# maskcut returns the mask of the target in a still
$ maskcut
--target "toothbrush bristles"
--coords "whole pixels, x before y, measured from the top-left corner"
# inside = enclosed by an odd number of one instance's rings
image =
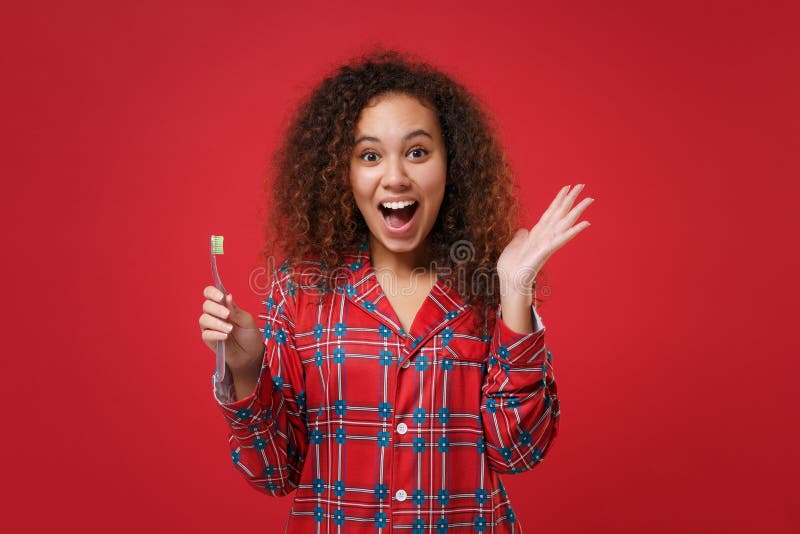
[[[223,241],[224,237],[217,235],[211,235],[211,244],[212,254],[216,255],[223,254]]]

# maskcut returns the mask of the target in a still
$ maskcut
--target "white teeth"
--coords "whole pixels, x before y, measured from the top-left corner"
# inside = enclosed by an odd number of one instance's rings
[[[393,209],[400,209],[411,205],[416,202],[413,200],[407,200],[409,201],[391,202],[383,202],[381,205],[386,208]]]

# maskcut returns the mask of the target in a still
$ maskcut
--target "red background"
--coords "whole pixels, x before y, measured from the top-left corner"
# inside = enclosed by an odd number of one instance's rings
[[[417,52],[463,81],[488,104],[498,120],[532,221],[539,217],[562,184],[587,183],[583,196],[597,198],[584,215],[593,224],[548,260],[548,296],[540,308],[553,351],[562,407],[561,435],[547,460],[533,472],[505,478],[525,532],[798,532],[797,259],[799,18],[789,2],[536,2],[425,2],[342,4],[147,1],[143,2],[29,2],[2,6],[3,186],[5,363],[2,515],[10,531],[161,532],[272,532],[281,530],[291,500],[266,497],[249,488],[230,463],[224,424],[211,395],[212,352],[199,339],[202,288],[209,283],[208,235],[226,236],[221,268],[226,285],[243,307],[256,312],[261,296],[247,279],[259,263],[259,177],[292,105],[330,66],[376,42]]]

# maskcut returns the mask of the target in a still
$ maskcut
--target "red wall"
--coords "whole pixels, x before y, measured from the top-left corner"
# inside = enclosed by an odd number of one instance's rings
[[[593,224],[547,262],[549,295],[541,308],[554,358],[562,409],[559,441],[541,467],[505,480],[526,533],[798,532],[797,328],[798,96],[798,16],[789,2],[572,2],[568,3],[424,2],[267,6],[265,2],[33,2],[1,8],[0,35],[2,46],[4,238],[5,424],[2,457],[5,521],[18,531],[153,532],[278,532],[290,501],[266,497],[249,488],[230,463],[224,423],[210,391],[213,355],[199,339],[202,290],[210,281],[207,239],[213,233],[226,235],[222,277],[241,305],[256,312],[261,297],[247,282],[259,259],[258,178],[293,102],[333,64],[375,41],[412,50],[457,76],[485,100],[497,118],[533,221],[563,184],[587,183],[584,195],[596,198],[584,217]]]

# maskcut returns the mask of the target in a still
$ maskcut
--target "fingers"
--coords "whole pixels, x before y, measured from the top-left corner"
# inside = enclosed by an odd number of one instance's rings
[[[222,333],[229,333],[233,330],[233,325],[218,318],[208,313],[204,313],[200,316],[199,323],[202,330],[213,330]]]
[[[211,300],[206,299],[203,303],[202,310],[212,316],[217,317],[221,319],[229,319],[231,314],[231,310],[222,305]]]
[[[203,293],[205,297],[214,301],[218,303],[222,302],[224,296],[222,292],[214,286],[205,286]]]
[[[231,319],[231,315],[232,311],[219,302],[225,297],[222,292],[213,286],[207,286],[204,290],[205,300],[202,307],[204,313],[200,318],[200,326],[204,329],[214,329],[221,332],[229,332],[233,327],[232,323],[224,321],[226,319]]]
[[[585,184],[579,184],[570,190],[571,185],[563,186],[541,218],[542,221],[551,222],[556,222],[563,218],[564,214],[571,206],[577,196],[583,188]]]
[[[570,186],[564,186],[559,192],[539,222],[531,230],[529,237],[531,242],[541,239],[543,235],[548,236],[552,247],[550,254],[571,240],[581,231],[591,224],[587,221],[582,221],[577,226],[572,225],[595,199],[590,197],[585,198],[572,209],[572,205],[586,184],[579,184],[570,190]]]
[[[201,329],[212,329],[221,332],[229,332],[235,327],[245,329],[257,329],[258,327],[254,317],[244,309],[240,308],[230,293],[225,295],[214,286],[208,286],[204,288],[204,295],[206,299],[203,303],[203,314],[200,319],[200,323]]]
[[[594,198],[589,197],[585,198],[569,212],[563,220],[566,227],[571,227],[585,210],[594,200]]]
[[[585,184],[579,184],[572,188],[563,198],[560,204],[555,212],[559,219],[563,218],[564,214],[570,209],[577,196],[584,187]]]
[[[225,333],[212,330],[208,329],[202,331],[202,339],[205,341],[215,341],[226,340],[229,334]]]
[[[562,234],[557,238],[554,244],[553,251],[554,251],[560,248],[575,237],[579,233],[591,224],[587,221],[582,221],[574,226],[570,228]]]
[[[579,184],[571,189],[569,185],[563,187],[552,202],[541,218],[541,220],[549,224],[558,223],[562,221],[574,202],[578,195],[583,189],[586,184]],[[594,199],[590,199],[586,204],[584,204],[572,219],[568,226],[572,224],[580,214]]]
[[[560,205],[570,186],[568,185],[561,188],[559,192],[548,207],[542,216],[540,220],[545,221],[551,217],[556,211]]]

